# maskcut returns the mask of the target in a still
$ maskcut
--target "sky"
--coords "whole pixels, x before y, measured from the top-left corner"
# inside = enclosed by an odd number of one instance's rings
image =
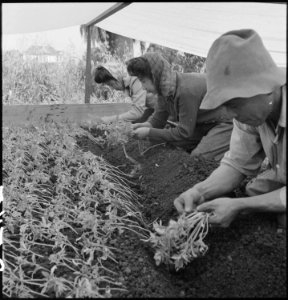
[[[114,2],[68,2],[50,3],[46,2],[36,3],[20,3],[5,3],[1,4],[2,12],[1,18],[2,24],[2,50],[8,50],[15,49],[23,51],[33,44],[48,44],[52,46],[57,50],[72,52],[78,57],[82,55],[86,48],[85,43],[80,34],[80,25],[88,22],[115,4]]]
[[[44,31],[31,33],[21,34],[2,34],[2,51],[16,49],[20,51],[24,51],[32,45],[41,45],[48,44],[55,48],[56,50],[63,51],[70,53],[70,54],[80,58],[84,53],[86,49],[86,44],[81,36],[80,31],[80,25],[54,30]]]

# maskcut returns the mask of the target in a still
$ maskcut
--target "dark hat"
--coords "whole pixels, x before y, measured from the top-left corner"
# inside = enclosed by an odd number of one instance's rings
[[[266,94],[272,92],[278,86],[283,86],[286,82],[286,69],[277,67],[271,56],[265,47],[259,35],[253,29],[242,29],[228,32],[219,37],[212,45],[208,53],[206,62],[207,76],[207,92],[200,106],[201,109],[213,109],[234,98],[248,98],[260,94]]]

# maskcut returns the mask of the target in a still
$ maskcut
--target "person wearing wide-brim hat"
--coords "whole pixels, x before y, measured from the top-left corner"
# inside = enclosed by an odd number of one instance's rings
[[[227,228],[239,213],[256,212],[275,212],[278,217],[279,225],[286,227],[286,101],[286,69],[277,67],[258,34],[254,30],[248,29],[229,31],[219,37],[212,45],[208,53],[206,65],[207,69],[207,92],[199,108],[206,109],[214,109],[220,106],[225,106],[234,117],[234,124],[230,144],[230,149],[225,154],[218,168],[205,180],[197,184],[174,200],[174,205],[179,212],[195,210],[212,213],[209,219],[209,223]],[[228,198],[224,196],[236,188],[248,176],[254,177],[246,186],[247,197],[239,198]],[[261,166],[266,157],[270,163],[264,172],[260,172]]]

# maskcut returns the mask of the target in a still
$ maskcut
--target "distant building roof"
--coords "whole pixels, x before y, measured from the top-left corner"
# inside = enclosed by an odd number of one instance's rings
[[[25,54],[32,55],[58,55],[62,52],[55,50],[52,46],[48,45],[42,46],[35,45],[31,45],[25,52]]]

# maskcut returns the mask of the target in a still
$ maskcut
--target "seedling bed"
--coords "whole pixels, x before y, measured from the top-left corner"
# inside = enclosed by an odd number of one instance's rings
[[[140,240],[138,236],[127,231],[113,242],[117,245],[116,259],[120,262],[113,267],[119,275],[119,280],[124,283],[128,291],[116,293],[112,296],[121,298],[144,297],[257,297],[286,297],[286,230],[278,230],[275,214],[257,214],[241,215],[227,228],[211,227],[204,241],[210,247],[205,256],[195,259],[186,267],[176,272],[164,265],[156,266],[153,258],[155,250]],[[173,200],[181,193],[198,182],[203,180],[218,166],[218,162],[201,160],[192,160],[188,153],[182,150],[167,146],[161,146],[151,149],[143,156],[139,155],[138,142],[132,139],[126,144],[127,153],[141,163],[141,170],[133,180],[131,187],[140,197],[142,205],[141,209],[146,221],[150,223],[159,217],[166,225],[171,218],[176,219],[178,215],[173,205]],[[133,170],[133,166],[125,157],[120,146],[107,149],[100,149],[85,138],[80,141],[82,148],[104,158],[127,173]],[[244,197],[245,181],[242,186],[231,193],[230,197]],[[145,147],[150,146],[146,141]]]
[[[125,155],[122,144],[108,145],[102,142],[105,137],[103,130],[88,130],[88,135],[74,127],[52,131],[48,124],[46,130],[35,145],[30,141],[38,134],[35,128],[27,136],[22,134],[23,144],[29,143],[26,153],[20,151],[16,166],[24,158],[24,173],[12,168],[14,161],[5,166],[3,173],[4,183],[7,178],[19,179],[18,185],[10,188],[9,193],[14,193],[6,210],[5,225],[16,226],[9,229],[9,237],[22,253],[17,258],[17,249],[11,250],[6,243],[3,251],[16,256],[9,262],[13,275],[10,283],[18,297],[32,296],[28,288],[33,288],[36,292],[33,297],[64,297],[113,297],[117,298],[156,297],[286,297],[286,231],[277,230],[276,216],[272,214],[257,214],[241,215],[226,229],[214,227],[210,228],[205,241],[209,248],[205,256],[196,259],[178,271],[166,265],[156,266],[154,258],[155,250],[149,244],[142,241],[137,228],[132,226],[136,221],[152,229],[152,222],[159,219],[166,226],[171,218],[176,220],[178,216],[172,202],[179,194],[205,178],[219,165],[216,161],[194,160],[183,150],[164,145],[153,147],[143,155],[139,149],[147,149],[151,146],[149,142],[138,142],[131,137],[125,141]],[[57,224],[66,212],[65,207],[75,204],[74,215],[63,219],[67,224],[61,229],[51,232],[50,241],[48,228],[44,248],[32,242],[37,240],[37,230],[31,233],[31,214],[44,209],[48,216],[35,215],[33,221],[45,228],[46,224]],[[34,271],[34,279],[41,279],[38,289],[31,285],[21,289],[19,278]],[[231,193],[230,197],[244,197],[244,182],[242,186]],[[13,144],[14,138],[3,151],[7,153],[18,151]],[[34,260],[40,267],[39,271],[22,260],[27,258],[30,263]],[[98,206],[93,208],[94,202],[95,188],[99,197]],[[37,207],[32,195],[37,195],[43,207]],[[96,178],[104,170],[100,185],[95,185]],[[46,210],[47,198],[52,208],[57,209],[50,212]],[[30,250],[43,256],[35,257],[27,255]],[[32,160],[40,153],[42,163]],[[24,178],[28,178],[34,184],[26,186]],[[102,227],[93,222],[98,215]],[[43,283],[46,279],[49,283],[43,293]],[[59,249],[55,245],[55,237],[59,238]],[[136,173],[134,161],[141,166]],[[61,246],[65,248],[65,253],[61,258]],[[40,194],[33,190],[34,186],[39,187]],[[67,267],[63,267],[63,257],[66,258]],[[60,184],[60,191],[52,190]],[[99,241],[96,251],[92,246]],[[80,274],[77,280],[75,273],[75,269]],[[30,226],[25,227],[26,217]],[[101,229],[106,230],[104,239]],[[84,240],[83,230],[88,234]],[[17,142],[15,146],[22,147],[21,143]],[[136,206],[138,210],[139,214],[134,214]],[[75,141],[69,135],[77,136]],[[47,243],[55,246],[49,249]],[[19,268],[20,262],[26,267]],[[89,173],[81,173],[82,168]],[[25,253],[25,245],[30,247]],[[21,207],[22,200],[27,204]],[[114,211],[117,202],[118,212]],[[52,192],[45,195],[44,190]],[[105,250],[106,245],[112,252]],[[40,176],[39,170],[45,172]],[[125,184],[121,189],[120,182]],[[126,219],[127,211],[131,212]],[[17,228],[17,220],[21,226]],[[87,203],[83,199],[90,199]],[[92,236],[97,232],[98,236]]]

